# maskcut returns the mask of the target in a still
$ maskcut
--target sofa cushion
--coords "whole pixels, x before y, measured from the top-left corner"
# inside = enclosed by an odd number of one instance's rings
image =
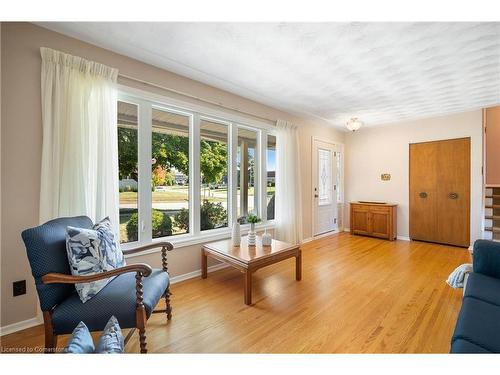
[[[500,243],[489,240],[476,240],[474,244],[473,253],[473,266],[474,272],[483,274],[491,277],[500,278]]]
[[[91,331],[102,331],[110,318],[114,315],[122,328],[131,328],[136,326],[136,317],[135,312],[136,308],[135,273],[131,272],[116,277],[91,299],[83,304],[76,291],[54,309],[52,317],[55,334],[64,334],[71,333],[75,326],[82,320]],[[159,269],[154,269],[151,275],[143,278],[143,301],[148,318],[169,285],[169,277],[167,273]]]
[[[464,297],[471,297],[500,306],[500,279],[495,278],[487,276],[475,272],[470,274],[468,279],[466,288],[464,293]]]
[[[462,339],[456,339],[453,343],[451,349],[451,353],[459,354],[476,353],[491,353],[491,352],[466,340]]]
[[[452,349],[455,343],[459,339],[467,341],[490,352],[500,353],[500,306],[495,305],[472,297],[464,297],[462,305],[452,340]]]
[[[68,259],[72,274],[76,276],[87,276],[112,270],[125,265],[123,254],[115,238],[111,224],[110,219],[107,217],[94,225],[91,229],[68,226],[66,233],[66,246]],[[74,284],[81,299],[84,303],[96,295],[108,283],[113,279],[108,278],[91,282]]]
[[[55,219],[36,227],[28,229],[22,232],[22,237],[25,244],[28,258],[36,286],[42,311],[49,311],[57,304],[61,302],[75,291],[74,285],[70,284],[42,284],[41,277],[51,272],[67,274],[71,274],[66,251],[66,240],[65,238],[67,226],[73,226],[83,228],[91,228],[93,224],[90,218],[83,216],[78,217],[68,217]]]

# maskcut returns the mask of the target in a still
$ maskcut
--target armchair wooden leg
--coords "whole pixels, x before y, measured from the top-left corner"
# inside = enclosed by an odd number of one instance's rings
[[[171,320],[172,316],[172,308],[170,302],[170,296],[171,294],[169,288],[168,288],[165,293],[166,311],[168,321],[169,320]]]
[[[140,352],[143,353],[147,353],[146,344],[146,327],[147,317],[145,308],[143,302],[143,292],[142,275],[139,271],[136,274],[136,326],[139,330]]]
[[[168,287],[165,292],[164,297],[165,297],[166,307],[165,311],[167,315],[167,319],[171,321],[172,315],[172,308],[170,304],[170,295],[171,295],[169,287]],[[169,249],[167,246],[163,246],[162,249],[162,270],[168,274],[168,269],[167,254],[166,254]],[[172,248],[171,246],[170,251]]]
[[[141,354],[145,354],[147,353],[146,342],[146,332],[145,327],[141,327],[143,328],[139,328],[139,332],[140,350]]]
[[[44,352],[49,354],[51,353],[55,353],[55,352],[57,345],[57,335],[54,334],[53,329],[51,313],[50,311],[44,311],[43,314],[45,333],[45,343]]]

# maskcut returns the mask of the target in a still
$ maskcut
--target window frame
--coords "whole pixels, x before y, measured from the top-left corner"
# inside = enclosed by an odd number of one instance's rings
[[[274,136],[276,141],[275,152],[277,157],[277,133],[275,129],[272,131],[268,131],[262,135],[261,145],[266,145],[261,148],[260,152],[262,163],[261,176],[262,182],[261,186],[263,191],[261,192],[262,212],[263,217],[265,214],[266,221],[274,222],[276,215],[276,205],[275,205],[273,214],[274,218],[268,221],[267,214],[267,185],[268,181],[267,160],[267,152],[268,136]],[[277,169],[276,161],[277,161],[275,156],[275,194],[276,192],[276,167]]]
[[[191,159],[194,155],[194,146],[191,141],[194,133],[194,118],[195,114],[166,105],[150,101],[146,101],[150,106],[151,118],[146,123],[148,124],[150,136],[149,143],[149,170],[151,170],[152,150],[152,134],[153,130],[152,117],[152,111],[156,110],[176,114],[188,117],[189,121],[188,128],[188,132],[189,148],[188,152],[189,156],[189,177],[188,200],[188,208],[190,213],[193,208],[192,204],[193,198],[192,180],[194,182],[193,173],[193,166]],[[148,230],[149,235],[146,235],[146,243],[150,243],[156,239],[163,240],[166,238],[180,237],[190,233],[194,225],[191,213],[189,216],[189,227],[190,231],[187,233],[180,234],[164,237],[152,238],[152,227]],[[149,211],[144,215],[146,218],[152,216],[153,205],[151,183],[151,175],[149,175],[149,187],[148,191],[149,197]],[[151,227],[151,220],[149,220],[149,226]],[[139,155],[140,153],[140,149],[138,149]]]
[[[121,247],[133,247],[137,246],[141,243],[140,241],[141,229],[140,231],[141,215],[141,211],[140,207],[141,205],[140,196],[140,192],[142,188],[140,185],[141,174],[139,168],[140,161],[139,156],[140,138],[141,136],[139,126],[140,119],[141,113],[141,107],[139,103],[136,98],[122,97],[124,98],[118,98],[116,107],[118,112],[118,102],[121,102],[137,106],[137,162],[137,176],[138,174],[137,188],[138,192],[137,197],[137,204],[138,224],[137,231],[138,229],[137,238],[139,238],[135,241],[131,241],[124,243],[120,243]],[[120,204],[118,204],[118,210],[120,211]],[[118,123],[117,125],[117,131],[118,129]],[[119,213],[118,217],[120,217],[120,213]],[[118,116],[117,119],[118,122]]]
[[[217,117],[200,114],[198,124],[198,147],[201,148],[201,121],[205,121],[220,124],[227,126],[227,180],[228,178],[227,187],[228,194],[227,203],[228,204],[227,211],[227,217],[228,225],[224,228],[201,230],[201,222],[200,218],[201,214],[200,210],[201,208],[201,178],[197,181],[200,185],[198,189],[198,199],[200,200],[198,208],[196,220],[199,228],[198,233],[202,236],[207,233],[213,233],[213,231],[223,233],[229,228],[231,228],[233,215],[232,208],[232,196],[233,192],[231,180],[231,171],[232,157],[231,150],[232,146],[231,131],[231,122]],[[201,176],[200,158],[198,156],[197,161],[199,169],[198,176]],[[200,150],[198,150],[197,156]]]
[[[262,188],[261,184],[262,182],[262,178],[261,173],[263,169],[262,160],[261,150],[262,146],[262,135],[263,131],[259,129],[239,123],[236,123],[236,137],[235,141],[236,145],[236,156],[234,159],[234,167],[236,171],[236,180],[237,178],[237,159],[238,137],[238,129],[245,129],[256,133],[256,145],[254,155],[254,163],[257,167],[257,172],[254,176],[254,208],[257,208],[257,215],[264,221],[266,220],[261,205],[262,200],[260,195]],[[237,198],[237,185],[238,181],[235,181],[236,185],[233,187],[236,198],[236,206],[233,207],[233,214],[237,216],[237,211],[238,205]]]
[[[138,105],[138,211],[139,215],[138,236],[138,241],[122,243],[121,248],[126,249],[167,240],[178,248],[202,243],[211,240],[218,240],[230,237],[232,225],[235,221],[237,210],[237,167],[236,163],[238,128],[248,129],[256,132],[257,142],[255,156],[257,168],[256,180],[254,193],[257,201],[257,208],[262,221],[256,228],[260,230],[275,228],[275,220],[267,220],[267,203],[266,196],[267,170],[266,162],[267,138],[268,134],[276,136],[276,129],[274,125],[237,115],[232,113],[216,109],[121,85],[118,85],[117,100]],[[151,175],[152,140],[152,112],[153,108],[183,115],[189,117],[189,190],[190,232],[159,238],[152,238],[151,218],[152,206]],[[200,231],[201,179],[196,177],[201,175],[200,166],[200,126],[201,120],[211,121],[223,124],[228,126],[228,227]],[[155,249],[131,255],[135,256],[158,252]],[[246,233],[251,225],[246,224],[242,226],[242,233]]]

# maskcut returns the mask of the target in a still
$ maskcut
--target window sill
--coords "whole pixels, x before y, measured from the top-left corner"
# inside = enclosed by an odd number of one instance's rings
[[[174,246],[174,250],[181,249],[185,247],[196,245],[218,240],[229,239],[231,236],[231,228],[225,228],[223,229],[216,229],[201,233],[195,236],[190,234],[169,237],[157,238],[153,239],[150,243],[158,243],[166,241],[170,242]],[[126,259],[137,257],[159,252],[159,248],[128,255],[124,255]],[[268,229],[275,229],[275,222],[274,221],[269,221],[264,224],[256,225],[256,231],[262,231]],[[147,244],[145,241],[141,243],[138,242],[134,243],[121,244],[121,248],[124,250],[130,249]],[[241,226],[241,234],[246,235],[251,227],[248,223]]]

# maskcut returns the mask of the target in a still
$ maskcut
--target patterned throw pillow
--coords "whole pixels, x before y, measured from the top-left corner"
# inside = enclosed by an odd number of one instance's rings
[[[95,352],[101,354],[124,353],[124,338],[121,329],[117,320],[115,316],[112,316],[109,320],[104,329],[96,346]]]
[[[92,229],[77,228],[68,226],[66,232],[66,246],[68,258],[72,274],[76,276],[91,275],[111,270],[125,265],[123,254],[116,240],[112,229],[110,219],[107,217],[100,222],[94,225]],[[75,284],[75,287],[83,303],[94,296],[106,285],[114,278],[108,278],[92,282]]]
[[[67,345],[64,349],[64,353],[77,354],[83,354],[94,353],[95,349],[92,337],[86,325],[81,321],[73,331],[72,336]]]

